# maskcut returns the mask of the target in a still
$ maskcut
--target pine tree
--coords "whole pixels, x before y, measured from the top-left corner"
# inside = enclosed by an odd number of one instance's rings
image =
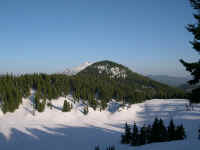
[[[110,146],[105,150],[115,150],[115,147],[114,146]]]
[[[89,113],[88,106],[85,106],[83,110],[83,114],[86,115]]]
[[[163,142],[168,140],[168,135],[166,127],[165,127],[162,119],[160,119],[158,125],[159,133],[160,131],[159,140],[161,142]]]
[[[171,120],[169,125],[168,128],[168,140],[170,141],[175,140],[175,126],[173,120]]]
[[[152,140],[151,137],[152,139],[151,132],[152,134],[152,129],[151,125],[148,125],[146,130],[146,134],[147,142],[148,144],[152,142]]]
[[[184,125],[179,125],[181,126],[177,126],[175,133],[175,139],[178,140],[182,140],[186,137],[185,130],[183,126]]]
[[[68,103],[66,99],[64,102],[62,111],[64,112],[68,112],[71,111],[72,108],[69,102]]]
[[[158,142],[160,138],[160,134],[159,121],[156,117],[152,126],[151,139],[152,142]]]
[[[190,0],[191,6],[192,4],[193,9],[197,10],[197,12],[198,13],[194,14],[194,18],[195,18],[197,22],[194,24],[190,24],[187,26],[187,30],[193,34],[194,38],[192,42],[189,42],[192,44],[193,48],[193,49],[199,53],[200,51],[200,0]],[[196,62],[188,63],[181,59],[180,62],[185,66],[186,70],[190,72],[193,77],[193,80],[190,80],[189,83],[191,84],[195,84],[199,82],[200,80],[200,60]],[[200,102],[200,98],[199,100],[200,94],[200,87],[192,91],[191,97],[191,101],[196,102]]]
[[[139,137],[138,128],[136,124],[137,123],[134,123],[132,131],[131,140],[131,144],[132,146],[136,146],[139,145]]]
[[[141,128],[140,133],[140,145],[143,145],[147,143],[147,129],[145,125]]]
[[[124,144],[129,144],[131,139],[131,131],[130,126],[126,123],[124,128],[125,132],[124,135],[121,136],[121,143]]]
[[[95,150],[100,150],[99,146],[95,146]]]

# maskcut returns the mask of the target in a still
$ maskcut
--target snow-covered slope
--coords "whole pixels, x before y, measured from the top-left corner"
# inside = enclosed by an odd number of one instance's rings
[[[146,101],[145,103],[135,104],[128,107],[120,108],[118,111],[118,104],[114,101],[110,102],[108,109],[100,112],[99,110],[95,111],[89,108],[89,114],[85,116],[82,112],[84,104],[80,103],[73,103],[73,99],[70,95],[66,97],[61,97],[58,99],[52,101],[53,108],[46,107],[45,111],[42,113],[35,112],[35,115],[33,115],[32,99],[33,95],[27,99],[23,99],[23,103],[15,113],[0,114],[0,149],[5,150],[19,149],[22,150],[38,150],[42,149],[55,150],[94,150],[95,145],[100,145],[101,149],[105,150],[105,146],[111,145],[115,145],[116,150],[161,150],[198,150],[200,145],[200,141],[197,140],[197,131],[200,126],[200,106],[198,105],[194,106],[194,111],[185,111],[185,104],[189,104],[187,100],[158,100],[158,99]],[[120,136],[123,131],[124,122],[133,123],[135,120],[139,126],[146,124],[152,123],[155,117],[162,118],[167,125],[172,117],[177,124],[183,123],[184,127],[186,128],[187,138],[186,140],[180,141],[160,143],[156,143],[137,147],[131,147],[127,145],[120,145]],[[61,110],[65,99],[74,104],[72,112],[62,112]]]
[[[74,75],[83,70],[89,66],[93,64],[90,62],[86,62],[84,63],[79,66],[72,68],[66,68],[64,72],[62,73],[65,74],[70,75]]]

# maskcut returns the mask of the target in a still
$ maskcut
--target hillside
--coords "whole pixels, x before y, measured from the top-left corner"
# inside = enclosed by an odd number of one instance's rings
[[[95,87],[101,86],[101,84],[105,85],[104,90],[105,88],[111,93],[118,93],[118,95],[116,95],[115,99],[120,99],[124,98],[128,101],[132,103],[137,102],[138,97],[139,101],[143,99],[162,98],[170,98],[183,97],[184,95],[183,91],[180,90],[176,88],[168,86],[168,85],[160,83],[142,75],[135,72],[133,72],[128,68],[120,64],[114,63],[116,62],[106,61],[102,61],[93,64],[89,66],[85,69],[80,72],[77,76],[81,78],[94,83],[89,85],[93,86],[97,86]],[[98,82],[102,82],[100,83],[98,85]]]
[[[22,100],[22,105],[13,113],[8,113],[6,114],[0,113],[0,134],[1,132],[0,141],[1,149],[6,150],[14,149],[29,150],[41,149],[56,150],[54,149],[64,150],[68,149],[73,150],[93,150],[96,145],[100,146],[102,150],[105,150],[105,147],[109,145],[115,145],[116,150],[130,150],[134,149],[139,150],[178,150],[189,150],[187,149],[198,150],[199,142],[197,139],[197,132],[200,122],[200,105],[194,105],[194,111],[185,111],[185,104],[189,104],[187,100],[182,100],[178,99],[174,100],[163,100],[155,99],[138,104],[134,104],[128,107],[121,108],[114,113],[109,111],[109,108],[113,108],[114,104],[118,104],[117,102],[109,103],[107,108],[103,111],[98,110],[94,111],[90,106],[88,115],[85,116],[82,111],[84,105],[82,101],[74,103],[74,99],[70,94],[65,97],[60,97],[52,101],[52,110],[50,107],[46,107],[43,113],[35,112],[33,116],[32,98],[34,94],[29,97]],[[155,117],[162,118],[167,126],[172,116],[176,124],[184,123],[183,124],[186,130],[187,139],[180,141],[176,141],[160,143],[156,143],[135,147],[120,144],[120,139],[125,122],[132,124],[135,120],[140,127],[144,124],[152,123]],[[61,111],[64,101],[65,100],[73,104],[73,109],[69,112],[63,112]]]
[[[148,77],[156,81],[166,84],[170,86],[179,87],[179,86],[187,83],[190,79],[189,77],[177,77],[165,75],[148,75]]]
[[[37,111],[41,112],[45,109],[45,105],[47,102],[47,100],[55,99],[61,96],[65,96],[71,94],[76,101],[83,99],[87,105],[92,107],[95,110],[98,106],[103,110],[107,107],[107,103],[112,99],[125,103],[129,103],[131,104],[135,103],[142,102],[147,99],[162,98],[162,99],[175,98],[185,98],[185,93],[179,89],[168,86],[152,80],[146,77],[132,71],[126,67],[117,63],[109,61],[102,61],[90,65],[86,68],[77,74],[73,76],[69,76],[64,74],[37,74],[39,73],[31,74],[27,74],[19,76],[10,75],[0,76],[0,94],[1,108],[4,113],[9,112],[13,112],[19,107],[22,102],[22,98],[30,96],[30,89],[34,89],[36,91],[35,100],[35,107]]]

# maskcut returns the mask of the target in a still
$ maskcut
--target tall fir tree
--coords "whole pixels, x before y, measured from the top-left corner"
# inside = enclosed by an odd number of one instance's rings
[[[131,130],[130,126],[126,123],[124,129],[125,129],[124,140],[123,138],[124,143],[123,141],[124,144],[129,144],[131,139]]]
[[[140,145],[143,145],[147,143],[147,127],[145,125],[141,128],[140,133],[140,139],[139,137],[140,141]]]
[[[160,119],[158,125],[159,133],[160,131],[159,140],[161,142],[163,142],[168,140],[168,135],[167,130],[164,124],[162,119]]]
[[[151,135],[151,141],[154,142],[158,142],[160,137],[160,132],[159,125],[159,121],[156,117],[152,126]]]
[[[194,37],[193,39],[194,40],[190,42],[192,45],[194,50],[200,53],[200,0],[190,0],[191,6],[192,4],[193,9],[197,10],[197,13],[193,15],[197,22],[194,24],[190,24],[187,26],[187,30],[192,33]],[[185,61],[181,59],[180,62],[185,66],[186,70],[190,72],[193,77],[193,79],[188,82],[191,84],[195,84],[199,83],[200,79],[200,58],[199,61],[190,63],[186,62]],[[191,95],[190,98],[192,102],[200,102],[200,87],[197,88],[193,90]]]
[[[139,133],[138,128],[136,124],[137,123],[134,123],[132,131],[131,140],[131,145],[136,146],[140,144],[139,138],[139,134],[138,131]]]
[[[176,136],[175,130],[175,126],[172,118],[168,127],[168,140],[170,141],[175,140],[175,134]]]
[[[183,126],[184,125],[180,125],[176,127],[175,136],[175,140],[182,140],[186,138],[185,130]]]

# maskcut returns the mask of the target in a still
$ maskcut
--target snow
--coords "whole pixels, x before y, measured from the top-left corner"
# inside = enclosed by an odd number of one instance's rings
[[[104,72],[108,73],[106,74],[111,74],[110,77],[111,78],[116,78],[114,77],[118,78],[123,77],[121,78],[126,78],[127,76],[126,71],[123,69],[118,68],[120,67],[113,67],[109,68],[108,65],[99,65],[95,67],[98,69],[100,75],[101,74]]]
[[[16,112],[3,114],[0,110],[0,148],[4,150],[16,149],[25,150],[45,149],[52,150],[82,150],[80,149],[89,150],[94,150],[95,145],[99,145],[102,150],[105,150],[105,146],[114,145],[117,150],[130,150],[134,149],[139,150],[184,150],[197,150],[200,145],[200,141],[197,139],[198,129],[200,126],[200,105],[195,105],[193,111],[186,111],[185,106],[189,101],[181,99],[167,100],[163,100],[159,99],[149,100],[143,103],[131,105],[132,106],[118,109],[120,104],[113,100],[108,104],[108,108],[104,111],[99,112],[99,108],[95,111],[91,108],[89,108],[89,113],[85,116],[82,111],[84,104],[80,102],[74,104],[72,96],[70,95],[52,101],[53,108],[46,107],[45,111],[42,113],[35,112],[35,117],[33,114],[33,109],[32,102],[33,95],[26,99],[23,99],[23,103]],[[136,147],[120,144],[120,135],[122,135],[124,123],[127,122],[131,124],[135,121],[140,126],[147,124],[152,123],[155,117],[162,118],[167,126],[170,119],[173,118],[176,124],[182,123],[186,129],[187,139],[180,141],[157,143]],[[71,112],[63,112],[61,111],[64,101],[66,100],[73,104],[73,108]],[[32,94],[34,94],[33,90]]]
[[[83,70],[89,66],[93,64],[94,63],[88,62],[86,62],[84,63],[79,66],[71,68],[66,68],[64,72],[62,73],[69,75],[74,75],[78,73]]]

